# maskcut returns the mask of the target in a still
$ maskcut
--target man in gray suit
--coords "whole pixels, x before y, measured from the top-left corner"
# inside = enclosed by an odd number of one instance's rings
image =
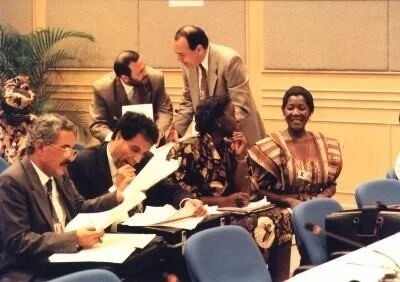
[[[183,136],[193,119],[193,116],[200,99],[215,95],[229,95],[235,107],[236,118],[239,122],[239,130],[244,133],[251,147],[255,142],[265,137],[265,129],[250,92],[248,76],[246,72],[243,60],[235,50],[225,46],[214,44],[209,44],[208,37],[202,29],[196,26],[182,26],[175,34],[174,50],[183,66],[184,91],[178,114],[174,123],[174,127],[178,134]]]
[[[105,141],[109,141],[116,124],[119,119],[122,115],[122,106],[134,104],[152,104],[154,120],[159,130],[160,138],[162,138],[171,125],[173,117],[171,101],[165,90],[163,73],[148,66],[147,66],[142,58],[135,51],[127,50],[120,53],[117,57],[114,63],[114,72],[105,75],[93,83],[93,99],[89,111],[91,119],[90,130],[93,136],[101,142]]]
[[[122,189],[91,200],[85,200],[76,190],[66,172],[68,163],[76,157],[77,152],[72,149],[76,141],[76,126],[66,118],[58,115],[48,114],[40,117],[35,121],[27,137],[27,155],[23,160],[16,162],[0,175],[0,281],[36,281],[34,277],[48,278],[52,276],[48,269],[43,266],[43,261],[53,253],[69,253],[76,252],[81,248],[89,248],[99,241],[104,232],[85,229],[68,232],[63,232],[65,224],[80,212],[97,212],[111,209],[123,201]]]

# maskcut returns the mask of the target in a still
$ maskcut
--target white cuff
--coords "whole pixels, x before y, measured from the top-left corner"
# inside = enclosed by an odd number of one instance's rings
[[[110,192],[115,192],[117,189],[115,185],[111,186],[108,190]]]

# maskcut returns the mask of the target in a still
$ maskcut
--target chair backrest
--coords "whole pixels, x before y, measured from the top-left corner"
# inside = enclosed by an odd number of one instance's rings
[[[63,276],[60,277],[49,281],[50,282],[73,282],[77,281],[82,282],[119,282],[121,281],[115,274],[110,271],[102,269],[89,269],[91,270],[86,270],[80,271]]]
[[[8,169],[9,164],[6,160],[0,157],[0,173],[3,172],[7,167]]]
[[[375,180],[364,183],[357,187],[355,194],[355,198],[358,208],[362,208],[363,206],[368,205],[374,204],[379,201],[386,205],[400,204],[400,183],[398,180],[390,179],[378,179],[380,180]]]
[[[83,144],[79,143],[75,143],[74,149],[80,151],[84,149],[85,147]]]
[[[259,249],[251,236],[243,227],[233,226],[226,226],[211,228],[201,231],[191,236],[185,245],[185,249],[184,256],[191,281],[205,281],[209,282],[214,281],[246,282],[251,281],[272,281],[266,264]]]
[[[390,169],[386,174],[386,179],[393,179],[398,180],[398,178],[395,172],[394,168]]]
[[[319,198],[301,203],[293,209],[292,220],[293,227],[296,238],[301,247],[301,255],[305,256],[304,259],[307,264],[317,265],[326,262],[328,259],[328,253],[325,235],[315,234],[305,229],[305,224],[310,223],[318,225],[325,230],[325,218],[328,214],[342,210],[341,205],[335,200],[328,198]]]

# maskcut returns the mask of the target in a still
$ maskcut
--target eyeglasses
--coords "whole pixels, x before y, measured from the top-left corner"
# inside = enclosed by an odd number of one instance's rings
[[[50,144],[48,145],[64,151],[64,157],[70,161],[71,161],[75,160],[78,154],[78,150],[76,150],[70,147],[60,147],[56,145],[52,144]]]

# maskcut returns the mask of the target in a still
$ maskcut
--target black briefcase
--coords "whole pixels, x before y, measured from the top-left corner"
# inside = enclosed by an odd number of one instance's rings
[[[390,209],[383,205],[375,205],[373,206],[368,206],[362,209],[348,210],[333,213],[326,216],[325,225],[326,231],[343,237],[364,245],[368,245],[376,241],[383,239],[400,231],[400,209]],[[351,251],[358,248],[333,238],[327,236],[327,248],[329,256],[332,252]]]

